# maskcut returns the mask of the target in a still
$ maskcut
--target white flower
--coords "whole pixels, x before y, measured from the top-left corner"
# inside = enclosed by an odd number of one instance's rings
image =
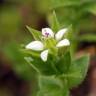
[[[66,28],[64,29],[62,29],[56,33],[55,37],[57,41],[61,40],[66,32],[67,32],[68,29]]]
[[[65,29],[62,29],[55,34],[54,33],[50,28],[43,28],[42,31],[42,35],[46,38],[54,38],[58,43],[56,45],[57,48],[61,47],[68,46],[70,45],[70,41],[67,39],[63,39],[62,41],[62,39],[64,35],[67,31],[66,27]],[[41,59],[45,62],[47,61],[48,55],[48,51],[49,53],[48,49],[44,50],[44,46],[45,47],[43,43],[40,41],[34,41],[30,43],[26,46],[26,49],[30,49],[36,51],[42,51],[40,55]]]
[[[56,46],[57,47],[69,46],[70,44],[69,40],[68,39],[64,39],[60,41]]]
[[[44,46],[42,42],[38,41],[34,41],[30,43],[26,46],[26,49],[31,49],[35,51],[39,51],[43,50]]]
[[[42,35],[46,37],[53,37],[54,39],[54,34],[52,30],[49,28],[42,28]]]
[[[69,46],[70,44],[69,40],[67,39],[63,39],[62,41],[62,39],[64,35],[67,31],[69,29],[65,28],[60,30],[55,34],[54,33],[50,28],[43,28],[42,31],[43,36],[49,38],[47,37],[55,38],[57,42],[58,41],[59,41],[56,46],[57,47]],[[61,41],[60,42],[60,40],[61,40]]]
[[[48,54],[48,50],[43,50],[45,51],[41,52],[41,56],[40,54],[42,60],[45,62],[47,61]]]

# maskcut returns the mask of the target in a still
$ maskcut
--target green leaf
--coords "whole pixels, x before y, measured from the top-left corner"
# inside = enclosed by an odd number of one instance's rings
[[[96,42],[96,35],[92,34],[85,34],[87,35],[83,35],[79,37],[78,38],[79,41],[83,41],[92,42]]]
[[[48,0],[50,1],[50,5],[52,9],[61,8],[59,7],[64,7],[67,6],[65,7],[72,6],[79,6],[85,4],[94,2],[95,4],[95,1],[93,0]]]
[[[41,40],[41,36],[42,36],[40,31],[30,28],[32,27],[26,26],[29,31],[33,36],[35,40]]]
[[[42,13],[42,10],[46,12],[49,10],[60,9],[58,8],[66,7],[70,7],[70,6],[74,7],[79,6],[85,4],[94,2],[95,4],[95,0],[40,0],[40,2],[38,4],[39,8],[38,8]]]
[[[68,96],[68,90],[65,82],[64,82],[58,78],[54,76],[40,76],[39,79],[39,85],[40,91],[39,91],[37,96],[46,96],[44,95],[49,96]]]
[[[57,54],[58,49],[55,47],[57,43],[55,39],[54,38],[51,38],[47,39],[43,42],[46,48],[50,49],[50,53],[54,56],[58,55]]]
[[[84,79],[88,70],[89,62],[89,55],[85,55],[73,61],[71,65],[68,73],[67,76],[69,88],[75,87],[81,83]]]
[[[63,82],[54,76],[39,76],[39,86],[40,88],[44,88],[45,91],[46,89],[51,91],[53,89],[54,91],[55,88],[59,88],[58,89],[63,87],[62,83]]]
[[[20,51],[25,54],[28,55],[30,55],[34,57],[40,57],[40,52],[35,51],[26,49],[21,49]]]
[[[71,64],[71,59],[70,52],[68,52],[64,54],[60,59],[56,65],[56,67],[60,73],[64,73],[68,72],[69,68]]]
[[[87,11],[92,13],[92,14],[96,15],[96,3],[91,3],[93,4],[88,5],[86,8]]]
[[[55,62],[57,61],[53,59],[55,58],[49,54],[48,59],[46,62],[42,61],[40,57],[32,57],[33,60],[28,62],[32,67],[35,71],[43,75],[47,75],[48,76],[53,75],[58,73],[58,71],[55,67]],[[30,57],[32,56],[30,55],[29,55]]]
[[[50,15],[49,20],[49,24],[53,31],[56,32],[60,30],[60,25],[56,15],[55,11],[52,12],[54,13]]]

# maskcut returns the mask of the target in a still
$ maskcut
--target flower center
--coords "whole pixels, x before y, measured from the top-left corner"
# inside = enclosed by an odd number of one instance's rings
[[[45,36],[48,37],[49,35],[49,33],[45,32]]]

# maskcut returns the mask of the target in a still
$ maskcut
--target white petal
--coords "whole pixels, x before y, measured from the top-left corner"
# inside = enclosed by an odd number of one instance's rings
[[[57,47],[69,46],[70,45],[70,41],[68,39],[64,39],[60,41],[56,46]]]
[[[26,49],[31,49],[35,51],[39,51],[43,50],[44,46],[42,42],[40,41],[34,41],[30,43],[26,46]]]
[[[57,41],[61,40],[64,35],[67,31],[69,29],[65,28],[63,29],[62,29],[56,33],[55,37]]]
[[[54,37],[54,35],[53,31],[49,28],[43,28],[42,31],[42,35],[46,37]],[[47,34],[49,35],[46,35]]]
[[[48,50],[44,50],[41,54],[40,56],[43,61],[46,62],[48,57]]]

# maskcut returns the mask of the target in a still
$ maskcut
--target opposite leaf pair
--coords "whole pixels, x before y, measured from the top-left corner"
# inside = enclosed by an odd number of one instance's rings
[[[48,57],[48,53],[50,53],[51,48],[53,48],[57,49],[61,47],[68,46],[70,45],[70,41],[67,39],[63,39],[64,35],[67,31],[68,29],[67,28],[63,29],[62,29],[55,34],[54,33],[50,28],[43,28],[42,30],[42,34],[41,38],[40,36],[41,40],[40,42],[39,40],[33,41],[26,46],[26,49],[30,49],[34,51],[41,51],[41,52],[40,56],[43,61],[46,62]],[[49,43],[45,41],[47,41],[51,42]],[[52,43],[53,42],[55,43]],[[52,47],[49,47],[50,46]]]

